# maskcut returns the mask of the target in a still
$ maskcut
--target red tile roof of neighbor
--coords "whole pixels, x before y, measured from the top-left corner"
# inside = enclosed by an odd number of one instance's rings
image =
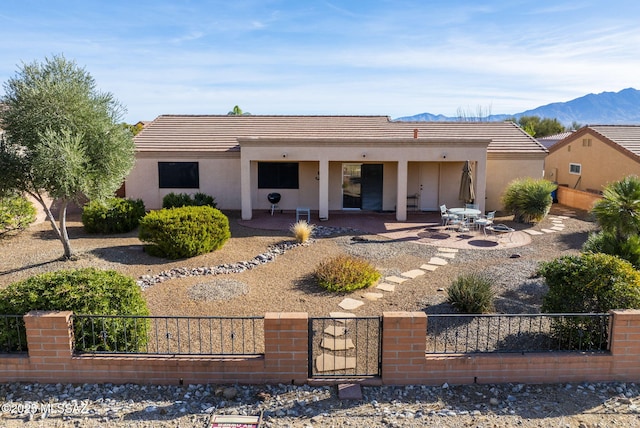
[[[537,141],[512,122],[410,122],[392,121],[388,116],[272,116],[250,115],[235,116],[223,115],[162,115],[146,126],[135,138],[136,147],[139,152],[162,151],[168,152],[201,151],[231,152],[240,150],[238,138],[249,137],[318,139],[318,144],[322,144],[322,139],[364,139],[405,140],[413,138],[415,129],[419,138],[438,139],[467,138],[492,140],[488,148],[488,153],[523,153],[544,154],[547,150]]]

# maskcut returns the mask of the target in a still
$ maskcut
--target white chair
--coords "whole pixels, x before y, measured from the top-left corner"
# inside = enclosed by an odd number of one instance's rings
[[[486,227],[492,225],[494,220],[496,211],[491,211],[493,212],[490,212],[485,216],[478,218],[474,221],[474,226],[478,228],[482,227],[485,237],[486,235]]]
[[[442,223],[442,227],[448,225],[451,220],[458,219],[458,216],[454,214],[448,212],[447,209],[446,205],[441,205],[440,207]]]
[[[469,218],[470,224],[471,222],[474,226],[475,228],[475,220],[478,219],[478,216],[474,214],[468,214],[467,217]],[[479,204],[475,204],[467,203],[465,205],[465,209],[473,209],[478,210],[479,208]]]

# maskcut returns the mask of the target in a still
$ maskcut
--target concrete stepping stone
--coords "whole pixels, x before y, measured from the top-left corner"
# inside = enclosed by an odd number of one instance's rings
[[[381,290],[391,292],[395,291],[395,284],[383,283],[381,283],[377,285],[376,288]]]
[[[557,232],[555,230],[547,229],[541,229],[542,232],[547,233],[553,233]]]
[[[338,384],[338,398],[341,400],[363,400],[362,390],[360,384]]]
[[[404,278],[396,276],[388,276],[390,277],[386,277],[385,280],[393,283],[400,284],[408,280],[408,278]]]
[[[341,351],[355,348],[354,342],[350,339],[323,338],[323,339],[320,345],[321,348],[333,351]]]
[[[459,251],[458,249],[442,247],[440,248],[438,248],[437,251],[441,253],[458,253]]]
[[[422,270],[418,269],[414,269],[409,271],[408,271],[401,274],[404,278],[405,277],[413,279],[417,277],[425,274],[426,273]]]
[[[429,264],[439,266],[443,266],[448,264],[449,263],[445,260],[441,258],[437,257],[431,257],[431,258],[428,263]]]
[[[422,269],[426,271],[435,271],[438,267],[438,266],[430,264],[424,264],[420,266],[420,269]]]
[[[441,258],[454,259],[456,255],[455,253],[439,253],[438,252],[437,257]]]
[[[348,310],[353,310],[365,304],[362,301],[350,298],[346,298],[337,306],[339,306],[343,309]]]
[[[524,232],[532,236],[539,235],[544,235],[544,233],[536,230],[530,229],[525,229]]]
[[[324,331],[324,333],[335,337],[342,336],[346,333],[346,328],[342,326],[338,326],[334,325],[327,327]]]
[[[550,230],[558,231],[562,231],[566,228],[563,226],[554,226],[550,228],[552,229]]]
[[[367,292],[369,293],[365,293],[362,297],[367,300],[374,301],[384,297],[384,294],[382,293]]]
[[[321,372],[336,371],[348,369],[355,369],[356,365],[356,357],[344,357],[336,356],[329,354],[324,353],[316,357],[315,363],[317,371]]]
[[[330,317],[335,318],[336,323],[337,322],[344,323],[346,322],[348,318],[356,318],[356,315],[352,313],[338,312],[330,312]]]

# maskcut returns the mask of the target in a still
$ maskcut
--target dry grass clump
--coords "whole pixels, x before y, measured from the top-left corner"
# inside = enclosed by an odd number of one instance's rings
[[[363,259],[347,255],[340,255],[321,263],[314,272],[314,276],[320,286],[330,291],[344,292],[348,292],[372,286],[380,279],[381,275],[370,263]]]
[[[291,225],[290,230],[293,234],[295,238],[298,243],[303,243],[307,242],[310,238],[314,230],[315,226],[308,223],[304,220],[301,220]]]

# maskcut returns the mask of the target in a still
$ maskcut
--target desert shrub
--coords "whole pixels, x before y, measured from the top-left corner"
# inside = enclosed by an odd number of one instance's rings
[[[192,195],[185,193],[172,193],[174,192],[164,195],[162,207],[167,209],[170,208],[174,208],[186,206],[209,206],[213,208],[217,207],[215,200],[212,196],[199,192]]]
[[[173,259],[192,257],[219,249],[231,237],[228,218],[220,211],[209,206],[187,206],[178,208],[165,209],[149,212],[140,222],[139,239],[150,244],[145,246],[145,250],[151,255]]]
[[[293,224],[290,228],[290,232],[292,232],[295,238],[298,243],[303,243],[307,242],[310,238],[313,232],[315,226],[308,223],[304,220],[300,220]]]
[[[380,279],[381,275],[372,265],[365,260],[351,256],[343,255],[328,260],[318,265],[314,273],[314,277],[319,285],[329,291],[348,292],[372,286]]]
[[[540,221],[547,215],[552,205],[552,199],[551,192],[557,188],[557,185],[547,180],[528,178],[516,179],[509,184],[502,196],[502,202],[505,209],[514,215],[514,221],[522,223],[531,223]]]
[[[467,275],[459,275],[447,290],[447,301],[461,313],[476,314],[487,313],[493,311],[494,307],[493,302],[495,294],[489,279],[479,274],[472,273]]]
[[[583,252],[598,253],[602,253],[617,256],[631,263],[635,269],[640,269],[640,236],[636,235],[630,236],[623,240],[619,240],[613,233],[601,231],[597,233],[591,233],[581,248]]]
[[[26,229],[29,225],[35,221],[36,215],[36,210],[32,203],[23,196],[13,195],[12,196],[0,197],[0,236],[12,232],[20,231]]]
[[[84,228],[87,233],[100,233],[104,234],[121,233],[129,232],[138,227],[140,219],[145,215],[145,209],[144,202],[140,199],[135,200],[118,198],[111,198],[104,201],[91,201],[83,207],[82,220]]]
[[[585,253],[578,256],[566,256],[542,264],[538,272],[545,280],[549,290],[543,298],[542,312],[549,313],[604,313],[613,309],[640,308],[640,272],[636,271],[630,263],[617,257],[600,253]],[[559,318],[552,323],[552,332],[556,339],[571,343],[576,349],[585,345],[596,346],[600,343],[600,334],[602,327],[599,319],[589,318]]]
[[[120,274],[114,271],[104,271],[91,268],[74,270],[65,270],[42,274],[12,284],[0,291],[0,314],[8,314],[23,315],[32,310],[67,310],[84,315],[129,315],[148,316],[149,312],[140,289],[132,278]],[[75,343],[86,343],[91,350],[111,351],[116,349],[141,350],[146,345],[148,326],[146,322],[120,319],[109,328],[106,335],[102,334],[103,329],[91,329],[87,320],[79,319],[74,324]],[[17,337],[9,338],[0,336],[0,343],[18,343]],[[14,329],[0,334],[18,336]],[[27,339],[21,338],[23,344]]]

